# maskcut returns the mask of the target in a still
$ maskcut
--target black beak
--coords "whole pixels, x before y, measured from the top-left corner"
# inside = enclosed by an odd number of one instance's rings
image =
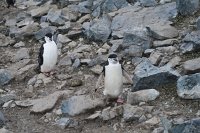
[[[115,57],[113,60],[117,62],[118,61]]]

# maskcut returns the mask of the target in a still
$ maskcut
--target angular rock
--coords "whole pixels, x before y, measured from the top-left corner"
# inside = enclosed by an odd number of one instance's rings
[[[5,69],[0,69],[0,86],[2,86],[8,84],[13,78],[13,74],[9,71]]]
[[[159,65],[157,64],[161,61],[162,53],[158,52],[154,51],[156,52],[152,52],[149,58],[149,59],[153,65]]]
[[[144,122],[144,124],[153,126],[159,124],[160,123],[160,119],[156,116],[155,116],[150,119]]]
[[[113,45],[112,46],[109,51],[110,52],[118,52],[120,49],[123,43],[123,39],[119,39],[117,40],[112,40],[109,42]]]
[[[135,106],[133,106],[129,104],[125,104],[124,106],[123,104],[123,110],[124,108],[123,115],[123,119],[127,122],[135,120],[139,120],[139,119],[144,113],[144,112],[143,108]]]
[[[5,124],[5,119],[3,114],[0,110],[0,128],[2,128]]]
[[[163,25],[165,26],[161,25],[160,28],[158,24],[157,26],[156,24],[154,25],[150,25],[152,26],[147,28],[147,29],[151,37],[152,37],[159,40],[169,39],[173,38],[178,37],[179,33],[178,35],[178,30],[174,27],[173,27],[170,25]]]
[[[0,47],[4,47],[15,43],[15,40],[11,39],[10,37],[6,37],[6,36],[0,33]]]
[[[81,65],[81,63],[80,59],[76,58],[72,66],[72,67],[77,68]]]
[[[183,54],[190,53],[193,51],[195,51],[199,49],[200,49],[200,47],[194,43],[193,42],[190,42],[186,43],[181,43],[180,50]]]
[[[10,29],[10,33],[9,33],[11,37],[13,36],[14,37],[22,39],[25,37],[34,35],[35,32],[39,30],[39,24],[37,23],[32,23],[34,24],[29,24],[21,28],[15,27],[11,27]]]
[[[145,60],[139,64],[135,69],[133,77],[133,84],[132,91],[140,90],[143,89],[154,88],[164,84],[171,83],[175,83],[180,75],[180,74],[173,70],[169,67],[168,66],[164,66],[159,68],[152,65],[149,60]]]
[[[0,106],[1,106],[5,103],[12,100],[14,100],[18,97],[14,94],[8,94],[6,95],[2,95],[0,98]]]
[[[30,10],[30,13],[32,17],[40,17],[48,13],[49,7],[50,9],[49,5],[44,5],[46,6],[41,6],[34,9]]]
[[[59,99],[61,97],[65,95],[65,96],[69,96],[72,92],[68,90],[64,91],[58,91],[51,94],[43,98],[31,100],[19,101],[15,101],[15,103],[19,106],[25,107],[32,106],[31,110],[30,108],[31,112],[36,113],[43,113],[52,109],[55,105]]]
[[[71,42],[71,40],[65,35],[59,34],[57,38],[57,42],[60,43],[64,44],[67,43]]]
[[[34,35],[37,40],[39,40],[43,38],[44,38],[47,33],[55,33],[56,29],[57,28],[53,26],[49,26],[44,28],[43,28],[35,32]]]
[[[23,59],[29,59],[30,58],[29,54],[29,50],[26,48],[22,48],[18,50],[13,58],[13,62],[15,62],[19,61]]]
[[[153,47],[157,47],[168,46],[172,45],[177,42],[179,41],[176,39],[166,39],[168,40],[158,41],[154,41],[153,43]]]
[[[132,33],[134,34],[139,31],[144,30],[145,32],[146,28],[144,26],[150,27],[150,29],[154,30],[159,34],[167,38],[170,38],[178,35],[176,30],[170,26],[171,22],[170,23],[170,19],[175,17],[177,13],[176,7],[176,3],[175,2],[169,3],[162,5],[160,5],[155,7],[143,8],[135,6],[134,7],[128,6],[122,9],[115,13],[116,14],[118,14],[113,19],[111,27],[112,31],[112,36],[115,37],[123,37],[124,32],[128,33]],[[155,30],[156,28],[157,26],[157,30]]]
[[[180,65],[181,59],[179,56],[176,56],[170,60],[167,64],[169,67],[173,68],[179,65]]]
[[[155,100],[159,95],[160,94],[157,90],[153,89],[149,89],[145,90],[142,90],[134,92],[128,92],[127,101],[128,104],[136,104],[142,102],[146,102]]]
[[[140,0],[140,4],[145,7],[157,6],[155,5],[158,3],[154,0]]]
[[[194,119],[191,120],[187,121],[186,121],[180,124],[177,124],[172,127],[173,128],[168,131],[171,133],[199,133],[200,129],[200,119],[198,118]]]
[[[199,0],[176,0],[177,9],[180,14],[183,15],[191,15],[198,11],[199,7]]]
[[[67,127],[73,127],[75,123],[76,125],[76,123],[73,119],[69,118],[64,118],[66,117],[62,118],[56,121],[56,124],[63,129],[65,129]],[[77,124],[78,126],[78,123]]]
[[[64,25],[65,24],[65,20],[61,17],[62,15],[62,10],[55,9],[51,8],[53,9],[50,9],[47,15],[47,19],[54,25],[57,26]]]
[[[187,75],[183,76],[178,79],[177,84],[177,92],[179,97],[186,99],[199,99],[200,97],[200,73],[195,73],[197,74]]]
[[[200,68],[199,64],[200,62],[200,58],[196,58],[196,59],[189,60],[185,62],[184,61],[183,67],[186,74],[192,74],[200,72]]]
[[[58,66],[71,66],[72,64],[72,62],[71,57],[70,57],[67,55],[65,56],[59,61]]]
[[[85,35],[89,38],[97,41],[101,41],[105,42],[109,37],[111,33],[111,18],[109,16],[105,15],[103,17],[95,21],[88,23],[90,22],[83,23],[83,27],[84,31],[83,31]]]
[[[71,30],[73,31],[69,31],[67,35],[67,37],[71,38],[69,39],[73,39],[77,38],[82,35],[82,31],[80,30]]]
[[[91,67],[96,65],[100,65],[106,63],[107,59],[107,56],[105,55],[99,55],[99,56],[95,58],[90,61],[89,61],[88,65]]]
[[[18,48],[21,47],[23,47],[25,46],[25,43],[21,41],[17,43],[12,47]]]
[[[88,95],[82,95],[78,96],[73,96],[67,100],[65,101],[63,101],[61,108],[63,114],[67,114],[71,116],[74,116],[79,114],[84,113],[87,111],[103,105],[104,103],[101,99],[95,98],[97,99],[93,99]]]
[[[103,67],[99,65],[94,66],[91,70],[94,74],[96,74],[100,75],[102,73],[103,69]]]
[[[112,119],[120,115],[122,115],[123,111],[123,107],[121,106],[117,106],[112,108],[110,107],[103,109],[103,110],[100,116],[98,116],[104,120],[104,121]]]

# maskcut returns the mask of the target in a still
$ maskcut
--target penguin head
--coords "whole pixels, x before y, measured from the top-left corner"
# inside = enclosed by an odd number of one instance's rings
[[[115,64],[119,63],[119,62],[117,54],[111,54],[108,56],[108,60],[109,64]]]
[[[53,37],[52,33],[47,33],[45,36],[45,41],[53,41]]]

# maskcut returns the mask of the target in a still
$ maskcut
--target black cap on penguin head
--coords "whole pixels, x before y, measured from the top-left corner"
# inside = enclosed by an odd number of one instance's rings
[[[117,58],[118,57],[117,54],[113,53],[112,53],[107,57],[110,58]]]
[[[52,33],[48,33],[44,36],[46,37],[50,38],[48,39],[52,41],[53,35]]]

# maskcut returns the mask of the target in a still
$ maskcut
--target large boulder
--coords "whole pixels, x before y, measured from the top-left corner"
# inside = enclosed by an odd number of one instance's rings
[[[143,89],[155,88],[161,85],[167,84],[170,83],[175,83],[180,75],[175,71],[170,68],[171,67],[165,66],[159,68],[153,65],[152,65],[150,61],[146,59],[138,65],[137,66],[133,74],[133,84],[132,91],[135,91]]]
[[[117,14],[113,19],[111,27],[112,31],[112,36],[115,37],[121,38],[123,37],[125,32],[128,33],[132,33],[134,34],[138,32],[138,31],[145,30],[146,27],[148,27],[154,31],[161,36],[168,38],[176,37],[178,32],[177,31],[173,26],[173,28],[169,25],[173,22],[169,21],[177,15],[176,4],[175,2],[171,2],[173,3],[168,3],[163,5],[155,6],[157,7],[142,8],[135,5],[136,6],[128,6],[115,12],[115,13],[112,14]]]

